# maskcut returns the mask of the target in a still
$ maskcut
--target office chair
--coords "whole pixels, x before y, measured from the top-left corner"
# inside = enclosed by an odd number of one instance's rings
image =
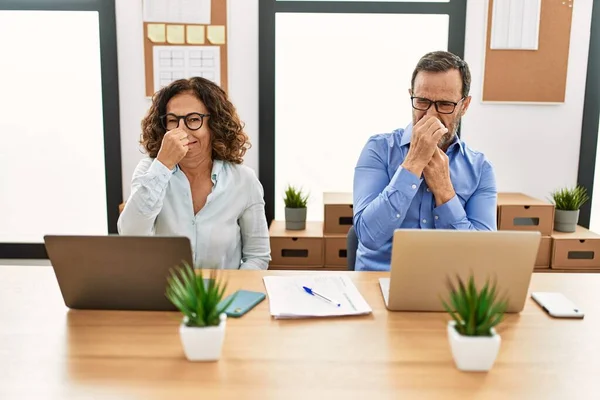
[[[350,229],[348,232],[347,237],[347,268],[350,272],[355,270],[355,265],[356,255],[358,244],[358,239],[353,225]]]

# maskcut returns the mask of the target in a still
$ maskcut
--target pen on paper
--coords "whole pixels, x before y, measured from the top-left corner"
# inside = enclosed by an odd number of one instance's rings
[[[316,292],[312,289],[308,287],[304,286],[303,285],[303,289],[309,294],[320,298],[328,302],[337,306],[338,307],[342,306],[341,305],[340,303],[334,300]]]

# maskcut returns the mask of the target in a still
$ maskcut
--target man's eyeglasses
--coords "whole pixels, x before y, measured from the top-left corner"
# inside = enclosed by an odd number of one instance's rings
[[[465,99],[465,97],[461,98],[458,102],[444,101],[433,101],[427,98],[417,97],[411,96],[412,108],[422,111],[426,111],[430,108],[432,104],[435,104],[435,108],[439,114],[452,114],[459,103]]]
[[[211,116],[208,114],[194,113],[190,113],[184,116],[178,116],[172,113],[165,114],[167,115],[160,116],[160,120],[163,127],[167,131],[175,129],[179,126],[179,121],[183,119],[186,127],[191,130],[197,130],[201,128],[203,124],[203,119]]]

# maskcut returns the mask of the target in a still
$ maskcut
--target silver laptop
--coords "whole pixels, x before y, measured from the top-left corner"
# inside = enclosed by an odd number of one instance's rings
[[[192,265],[192,257],[190,241],[187,237],[166,237],[146,236],[142,237],[110,235],[106,236],[66,236],[48,235],[44,237],[46,250],[57,278],[58,284],[67,307],[75,309],[134,310],[171,311],[176,309],[166,297],[165,292],[169,270],[185,261]]]
[[[487,279],[495,280],[500,294],[508,297],[508,312],[520,312],[524,306],[541,238],[541,233],[530,231],[492,231],[422,230],[396,230],[393,236],[390,278],[380,278],[380,285],[386,306],[390,311],[444,311],[441,298],[448,299],[448,277],[455,283],[457,275],[466,281],[472,272],[477,286],[480,289]]]

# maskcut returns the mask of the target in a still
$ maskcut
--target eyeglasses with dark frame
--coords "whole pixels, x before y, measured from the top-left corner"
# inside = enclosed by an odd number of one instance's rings
[[[414,109],[422,111],[426,111],[430,108],[432,104],[435,104],[435,108],[438,113],[443,114],[452,114],[458,104],[466,98],[466,97],[461,98],[458,102],[446,101],[433,101],[429,99],[420,97],[411,96],[411,102]]]
[[[189,129],[194,131],[200,129],[203,125],[203,119],[206,117],[210,117],[210,114],[194,113],[190,113],[184,116],[179,116],[172,113],[170,113],[160,116],[161,125],[167,130],[171,130],[178,127],[181,119],[183,119],[185,126]]]

